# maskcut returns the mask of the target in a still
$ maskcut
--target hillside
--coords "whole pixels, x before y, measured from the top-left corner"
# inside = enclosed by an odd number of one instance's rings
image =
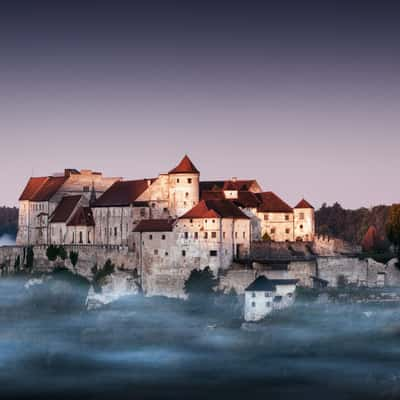
[[[16,236],[17,231],[18,219],[18,209],[15,207],[11,208],[2,206],[4,207],[0,207],[0,237],[4,234],[8,234],[12,236]]]
[[[331,206],[324,205],[315,213],[316,221],[316,233],[340,238],[355,244],[360,244],[365,234],[370,226],[374,225],[377,230],[378,236],[383,238],[386,243],[386,236],[385,227],[387,220],[390,207],[382,205],[368,209],[362,208],[354,210],[343,209],[340,204],[336,202]]]

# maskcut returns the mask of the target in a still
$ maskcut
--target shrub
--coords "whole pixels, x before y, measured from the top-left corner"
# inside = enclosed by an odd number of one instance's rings
[[[104,268],[98,269],[96,265],[97,270],[94,274],[93,279],[93,286],[95,291],[97,292],[101,291],[101,285],[104,280],[105,277],[112,274],[115,270],[115,266],[111,261],[110,259],[109,260],[108,258],[103,267]],[[92,271],[92,273],[94,269],[93,267]]]
[[[58,250],[57,246],[51,245],[47,248],[46,253],[46,255],[49,261],[55,261],[57,258],[58,254]]]
[[[70,251],[69,255],[70,261],[73,267],[75,268],[77,264],[79,256],[79,253],[74,251]]]
[[[31,246],[26,249],[26,267],[29,271],[30,270],[33,268],[34,260],[34,251],[32,246]]]
[[[61,260],[65,261],[67,257],[67,253],[64,247],[63,246],[59,246],[58,249],[58,256]]]

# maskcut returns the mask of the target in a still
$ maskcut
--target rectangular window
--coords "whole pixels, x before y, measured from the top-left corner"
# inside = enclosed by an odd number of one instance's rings
[[[170,254],[167,252],[165,252],[165,256],[168,256]]]
[[[194,238],[197,239],[198,239],[198,232],[194,232]]]
[[[227,238],[226,237],[226,233],[224,231],[223,233],[223,239]]]
[[[266,302],[265,305],[268,309],[269,308],[271,304],[270,302]]]
[[[204,239],[208,239],[208,232],[204,232]]]
[[[182,250],[182,256],[185,257],[186,255],[186,251],[184,250]]]
[[[211,232],[211,236],[212,238],[216,238],[217,237],[217,233],[215,232]]]
[[[252,292],[252,297],[255,298],[256,297],[256,293],[254,292]]]
[[[287,227],[285,231],[287,235],[288,234],[290,233],[290,229],[288,228]]]
[[[275,234],[276,230],[275,228],[271,228],[271,234]]]
[[[188,239],[189,235],[188,236],[188,232],[184,232],[184,238],[187,239]]]
[[[285,220],[288,221],[289,221],[289,215],[285,215]]]
[[[146,212],[145,208],[141,208],[140,211],[140,215],[141,217],[145,217],[146,213]]]
[[[268,214],[264,214],[264,220],[268,221],[269,217],[268,218]]]
[[[271,297],[271,294],[267,292],[265,292],[264,295],[266,297]]]
[[[158,255],[158,249],[154,249],[154,255]]]
[[[90,189],[89,186],[83,186],[83,192],[89,192]]]
[[[237,239],[238,235],[237,231],[236,233],[235,231],[235,239]]]
[[[116,227],[114,227],[114,236],[117,236],[118,234],[118,228]]]
[[[254,307],[256,306],[256,303],[254,302],[251,303],[253,308]]]
[[[300,220],[304,220],[304,213],[303,212],[299,214],[299,218]]]
[[[243,239],[247,238],[246,237],[246,232],[243,232]]]
[[[216,257],[217,255],[217,251],[215,250],[210,250],[210,256],[212,257]]]
[[[153,238],[154,237],[150,234],[149,236],[149,240],[152,240]]]
[[[166,235],[164,233],[161,238],[163,239],[161,240],[165,240],[166,239]]]

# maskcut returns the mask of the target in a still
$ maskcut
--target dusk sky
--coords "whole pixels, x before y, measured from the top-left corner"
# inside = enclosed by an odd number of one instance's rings
[[[69,168],[98,170],[109,176],[122,176],[133,179],[156,176],[173,168],[186,152],[198,168],[204,180],[236,177],[257,179],[264,190],[272,190],[293,205],[304,195],[317,209],[324,202],[338,201],[347,208],[400,202],[400,3],[380,1],[278,1],[274,2],[160,1],[16,1],[2,2],[0,12],[0,130],[1,136],[0,205],[17,205],[18,197],[29,177],[47,175]]]

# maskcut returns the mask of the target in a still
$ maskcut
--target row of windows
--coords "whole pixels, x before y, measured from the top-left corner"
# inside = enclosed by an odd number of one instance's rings
[[[187,178],[187,183],[190,184],[192,183],[192,178]],[[180,178],[177,178],[176,181],[178,183],[180,183]]]
[[[267,302],[264,304],[266,305],[264,306],[268,308],[271,307],[271,302]],[[257,303],[253,302],[251,303],[252,307],[254,307],[257,305],[255,304]]]
[[[218,254],[217,250],[211,250],[210,249],[209,254],[211,257],[216,257]],[[154,249],[153,254],[155,255],[159,255],[159,251],[158,249]],[[181,253],[184,258],[186,255],[186,251],[184,250],[183,249]],[[164,253],[166,257],[167,256],[170,254],[167,251]]]
[[[273,295],[272,293],[268,292],[264,292],[264,297],[272,297]],[[255,298],[256,296],[256,292],[252,292],[252,297]]]
[[[300,213],[299,215],[299,219],[303,221],[305,216],[304,213]],[[264,214],[264,220],[268,221],[269,219],[269,214]],[[285,220],[288,221],[290,220],[290,215],[288,214],[285,215]]]
[[[44,211],[45,209],[45,204],[41,203],[32,203],[32,205],[31,206],[33,211]]]
[[[271,234],[275,234],[276,232],[276,228],[271,228],[270,231]],[[285,231],[286,234],[290,234],[291,231],[290,228],[286,228]],[[303,225],[300,225],[299,228],[302,229],[303,229]]]

